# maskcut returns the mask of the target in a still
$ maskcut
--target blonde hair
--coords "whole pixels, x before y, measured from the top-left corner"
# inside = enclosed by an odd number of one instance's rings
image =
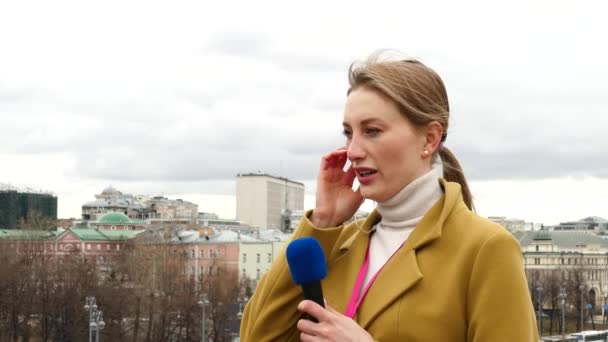
[[[388,60],[382,60],[383,51],[379,51],[370,56],[367,61],[360,63],[354,62],[349,69],[349,79],[350,87],[348,93],[360,87],[364,87],[378,92],[396,103],[400,111],[414,126],[422,127],[436,120],[443,128],[442,142],[438,151],[443,162],[444,176],[445,180],[459,183],[462,189],[463,199],[469,209],[474,210],[473,199],[461,166],[454,154],[442,143],[446,140],[449,124],[449,106],[447,93],[443,82],[436,72],[419,61],[414,59]]]

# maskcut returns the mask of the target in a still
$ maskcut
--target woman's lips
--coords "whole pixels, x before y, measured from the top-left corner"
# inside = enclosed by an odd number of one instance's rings
[[[357,168],[355,169],[357,177],[357,178],[360,184],[365,185],[370,184],[374,179],[376,175],[376,170],[369,168]]]

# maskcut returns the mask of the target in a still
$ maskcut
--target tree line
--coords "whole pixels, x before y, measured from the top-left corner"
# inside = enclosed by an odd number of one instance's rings
[[[171,244],[130,244],[116,258],[107,260],[101,265],[84,257],[78,252],[60,257],[55,257],[45,254],[36,246],[39,241],[22,241],[19,254],[9,245],[15,241],[0,241],[0,341],[87,341],[89,334],[88,326],[89,314],[84,308],[86,296],[94,296],[99,309],[103,312],[105,327],[101,332],[101,340],[116,341],[201,341],[202,327],[202,307],[198,304],[205,295],[206,334],[209,341],[230,341],[238,332],[239,318],[237,314],[242,308],[244,298],[251,296],[251,289],[247,287],[247,282],[239,283],[236,272],[225,271],[218,275],[201,275],[197,277],[189,275],[186,269],[186,257],[180,254],[176,255]]]
[[[542,327],[543,335],[559,335],[562,330],[562,314],[566,333],[570,333],[588,329],[593,329],[605,326],[603,321],[593,321],[593,315],[599,315],[603,312],[601,305],[596,305],[597,299],[601,298],[602,293],[606,291],[606,284],[602,283],[602,277],[598,277],[600,293],[595,293],[595,289],[589,287],[587,272],[582,263],[572,267],[559,267],[548,269],[527,269],[526,274],[529,288],[537,320],[539,320],[539,307],[541,307],[542,317]],[[562,307],[562,296],[564,303]]]

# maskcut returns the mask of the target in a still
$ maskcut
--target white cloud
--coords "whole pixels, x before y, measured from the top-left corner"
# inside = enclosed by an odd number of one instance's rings
[[[277,1],[226,3],[185,2],[111,1],[95,4],[76,1],[32,2],[20,1],[0,4],[0,181],[48,189],[59,194],[59,216],[77,216],[81,204],[110,183],[131,191],[200,196],[201,207],[219,203],[227,209],[229,199],[213,200],[214,196],[233,196],[234,174],[258,170],[287,176],[311,184],[306,193],[314,195],[314,180],[319,158],[326,151],[340,145],[341,112],[347,86],[346,71],[349,64],[379,48],[393,48],[423,60],[444,78],[450,96],[452,120],[447,144],[461,160],[476,190],[481,214],[516,216],[532,220],[560,221],[587,215],[608,216],[596,203],[608,173],[608,162],[601,156],[608,147],[603,128],[608,126],[606,89],[608,50],[602,42],[607,28],[604,2],[539,1],[471,2],[348,2],[308,2],[299,6]],[[514,199],[527,189],[534,189],[538,205],[535,209]],[[569,192],[552,192],[563,185]]]

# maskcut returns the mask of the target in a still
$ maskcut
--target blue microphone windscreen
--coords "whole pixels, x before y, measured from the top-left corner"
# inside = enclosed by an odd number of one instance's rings
[[[288,263],[292,277],[295,283],[299,285],[307,284],[315,282],[325,278],[327,274],[327,270],[324,252],[318,241],[311,237],[305,237],[293,241],[287,246],[286,253]]]

